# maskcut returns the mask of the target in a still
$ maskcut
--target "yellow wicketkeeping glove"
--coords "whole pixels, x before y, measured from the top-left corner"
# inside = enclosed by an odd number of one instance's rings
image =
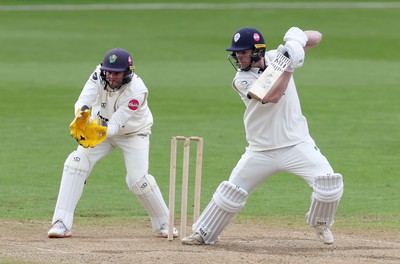
[[[83,133],[83,137],[79,138],[78,140],[79,144],[86,148],[90,147],[94,147],[104,141],[106,137],[107,133],[106,134],[107,128],[107,123],[103,120],[96,118],[87,126]]]
[[[90,116],[90,110],[88,106],[84,105],[78,110],[74,119],[71,123],[69,127],[70,127],[70,135],[79,141],[83,136],[84,138],[84,132],[88,124]]]

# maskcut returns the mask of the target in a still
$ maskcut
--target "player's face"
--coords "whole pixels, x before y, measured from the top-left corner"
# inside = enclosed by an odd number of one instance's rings
[[[117,88],[122,84],[125,74],[125,72],[116,72],[106,71],[106,79],[109,84],[111,88]]]
[[[251,57],[250,57],[253,51],[251,50],[253,49],[250,49],[242,51],[237,51],[236,54],[237,59],[241,69],[245,69],[250,66],[251,62]]]

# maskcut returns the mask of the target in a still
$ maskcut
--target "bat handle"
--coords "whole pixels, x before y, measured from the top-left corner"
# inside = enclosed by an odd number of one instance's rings
[[[290,59],[290,57],[287,51],[283,54],[283,55]]]

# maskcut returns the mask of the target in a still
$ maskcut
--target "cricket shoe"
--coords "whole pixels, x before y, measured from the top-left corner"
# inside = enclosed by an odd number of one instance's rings
[[[181,243],[184,245],[201,245],[205,244],[202,236],[198,233],[194,233],[189,236],[185,237],[181,240]]]
[[[51,238],[66,238],[71,237],[72,233],[72,231],[66,227],[62,221],[61,220],[57,220],[53,225],[51,229],[48,232],[48,237]]]
[[[332,244],[334,241],[334,237],[332,233],[329,228],[325,225],[322,224],[320,225],[313,226],[316,231],[318,237],[323,243],[328,244]],[[306,220],[308,219],[310,212],[307,212],[305,216]]]
[[[318,225],[314,227],[316,231],[317,235],[321,241],[325,244],[333,244],[334,240],[334,237],[332,233],[329,228],[325,225]]]
[[[160,229],[159,231],[159,235],[164,238],[167,238],[168,236],[168,224],[163,224]],[[177,229],[174,226],[173,233],[173,238],[177,238],[179,234]]]

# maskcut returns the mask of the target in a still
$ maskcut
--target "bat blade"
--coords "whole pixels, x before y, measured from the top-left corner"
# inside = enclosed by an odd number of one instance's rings
[[[276,55],[266,69],[255,82],[250,89],[248,93],[248,97],[260,101],[262,101],[265,96],[274,84],[289,65],[291,60],[287,57],[278,51]]]

